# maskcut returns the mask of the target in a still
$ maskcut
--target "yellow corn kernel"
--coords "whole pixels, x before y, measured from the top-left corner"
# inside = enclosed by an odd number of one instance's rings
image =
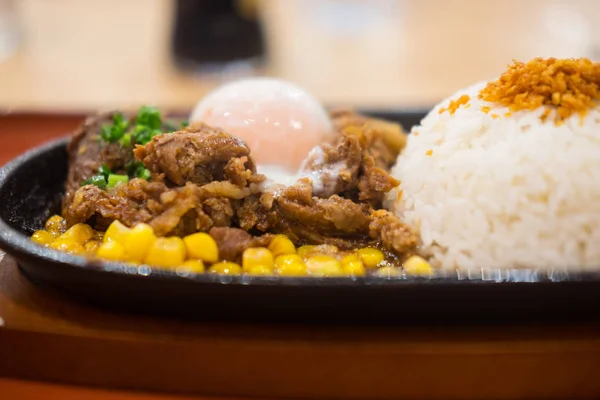
[[[193,273],[200,274],[205,272],[205,266],[202,260],[194,260],[190,259],[183,262],[177,269],[178,272],[191,273]]]
[[[366,268],[371,269],[377,268],[377,267],[385,258],[385,254],[380,250],[375,248],[369,247],[365,247],[367,248],[362,248],[357,251],[358,255]]]
[[[45,225],[45,229],[55,237],[59,236],[66,231],[66,220],[62,216],[58,215],[54,215],[47,220]]]
[[[412,256],[407,259],[403,265],[403,269],[407,275],[432,275],[434,271],[432,267],[426,260],[421,257],[417,256]]]
[[[275,258],[275,271],[278,275],[287,276],[303,276],[307,275],[306,265],[300,256],[296,254],[283,254],[285,255],[280,255]]]
[[[308,275],[306,264],[303,262],[293,262],[295,263],[285,264],[277,267],[275,271],[277,275],[284,276],[304,276]]]
[[[183,238],[188,256],[191,258],[198,259],[207,262],[213,263],[219,260],[219,256],[218,247],[216,241],[209,234],[200,232],[200,233],[191,234]]]
[[[284,265],[288,265],[294,263],[302,263],[304,262],[301,257],[297,254],[283,254],[285,255],[280,255],[275,258],[275,267],[278,268]]]
[[[94,231],[88,224],[79,223],[74,225],[57,238],[57,240],[61,239],[70,240],[74,241],[82,245],[89,240],[94,236]]]
[[[360,258],[357,252],[355,251],[351,251],[349,252],[344,252],[340,255],[342,255],[342,260],[350,261],[351,260],[360,260]]]
[[[398,277],[402,276],[402,272],[400,268],[389,266],[385,266],[376,270],[373,274],[374,276],[381,277],[387,277],[385,278],[394,277]]]
[[[268,247],[275,257],[280,255],[287,254],[292,254],[296,253],[296,249],[293,243],[287,236],[279,234],[274,237],[271,241]]]
[[[342,258],[341,262],[342,268],[345,274],[353,276],[362,276],[366,275],[366,270],[363,263],[360,259],[357,254],[351,254]]]
[[[82,254],[85,250],[81,244],[71,240],[67,239],[56,239],[51,243],[49,245],[50,248],[61,251],[76,254]]]
[[[38,244],[45,246],[49,245],[54,239],[54,236],[49,232],[45,230],[38,230],[33,233],[30,240]]]
[[[269,276],[274,274],[274,270],[273,267],[269,267],[264,265],[254,265],[243,271],[250,275],[265,276]]]
[[[156,239],[150,248],[145,258],[145,264],[161,267],[172,268],[179,266],[184,262],[186,254],[184,242],[180,237],[164,237]]]
[[[343,276],[344,274],[340,261],[331,256],[325,255],[317,255],[311,257],[307,259],[306,264],[308,273],[312,276],[321,277],[328,277]]]
[[[116,241],[123,245],[126,243],[126,238],[130,231],[130,229],[117,220],[114,220],[109,226],[104,235],[103,240],[104,243],[112,241]]]
[[[90,240],[84,244],[84,250],[89,253],[94,254],[95,254],[97,250],[101,243],[100,241],[96,240]]]
[[[312,245],[302,245],[304,246],[300,246],[297,250],[297,254],[304,259],[316,246]]]
[[[97,257],[111,261],[120,261],[124,260],[125,256],[125,247],[121,243],[114,241],[109,241],[111,242],[106,242],[99,245],[96,252]]]
[[[352,261],[343,265],[343,270],[346,275],[355,276],[365,276],[366,274],[366,270],[363,263],[359,260],[355,260],[357,261]]]
[[[305,264],[303,263],[295,263],[284,265],[276,269],[277,275],[284,276],[307,276],[308,272]]]
[[[139,262],[143,262],[151,247],[157,239],[151,226],[141,222],[134,227],[124,236],[125,240],[126,258],[127,261]]]
[[[209,272],[212,273],[224,275],[237,275],[242,274],[242,268],[237,263],[229,262],[221,262],[212,265],[209,269]]]
[[[242,257],[242,265],[244,271],[249,271],[253,266],[261,265],[272,269],[274,264],[273,255],[269,249],[262,247],[258,247],[254,248],[249,248],[244,251]]]

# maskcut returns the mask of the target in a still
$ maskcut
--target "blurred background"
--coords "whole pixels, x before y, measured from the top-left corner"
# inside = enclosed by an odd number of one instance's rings
[[[457,90],[476,81],[495,77],[512,59],[527,60],[536,56],[600,58],[600,1],[588,0],[213,0],[0,0],[0,110],[83,112],[106,108],[152,104],[172,110],[188,110],[206,92],[227,80],[253,75],[268,75],[289,79],[305,87],[329,105],[350,105],[372,108],[427,107]]]

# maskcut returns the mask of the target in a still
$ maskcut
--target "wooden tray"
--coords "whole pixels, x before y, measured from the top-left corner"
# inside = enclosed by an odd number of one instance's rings
[[[0,331],[0,375],[73,384],[129,389],[230,396],[258,396],[274,398],[318,398],[387,399],[400,397],[430,399],[489,399],[596,398],[600,396],[600,381],[596,378],[600,365],[600,326],[598,322],[581,323],[575,326],[413,327],[374,328],[345,326],[310,326],[209,323],[155,318],[104,311],[73,302],[61,295],[40,290],[27,280],[10,257],[2,254],[0,264],[0,315],[3,321]]]

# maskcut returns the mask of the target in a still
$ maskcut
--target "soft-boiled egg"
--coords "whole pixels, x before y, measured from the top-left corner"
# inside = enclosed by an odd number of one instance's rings
[[[335,136],[329,115],[321,104],[305,90],[291,83],[282,80],[269,78],[252,78],[226,84],[209,94],[198,103],[190,117],[191,122],[203,122],[222,129],[241,138],[249,147],[260,171],[276,182],[286,184],[292,183],[303,161],[314,147],[329,141]]]

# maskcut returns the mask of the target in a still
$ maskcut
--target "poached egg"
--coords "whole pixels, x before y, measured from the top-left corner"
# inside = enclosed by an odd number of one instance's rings
[[[333,140],[335,135],[329,115],[320,102],[305,90],[287,81],[271,78],[252,78],[228,83],[218,88],[199,101],[191,113],[190,122],[202,122],[222,129],[241,138],[248,146],[257,165],[258,172],[264,174],[273,184],[290,185],[303,175],[301,171],[303,162],[312,150],[322,144]]]

